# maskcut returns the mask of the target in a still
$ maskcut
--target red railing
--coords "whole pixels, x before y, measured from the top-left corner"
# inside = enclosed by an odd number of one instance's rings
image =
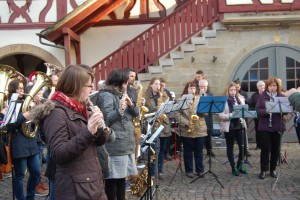
[[[219,13],[229,13],[248,12],[261,12],[280,11],[289,11],[300,10],[300,1],[298,0],[294,0],[294,2],[292,3],[282,3],[282,0],[274,0],[274,3],[270,4],[263,4],[258,0],[253,0],[253,2],[252,4],[242,5],[228,5],[226,4],[226,0],[219,0]]]
[[[133,39],[93,66],[96,74],[96,81],[105,80],[110,71],[116,68],[125,68],[129,66],[133,68],[138,72],[141,72],[147,70],[148,66],[155,63],[160,58],[202,30],[218,20],[218,0],[189,0],[171,14],[160,21]]]

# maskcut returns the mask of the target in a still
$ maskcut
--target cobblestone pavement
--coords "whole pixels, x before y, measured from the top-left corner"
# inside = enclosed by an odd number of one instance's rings
[[[250,144],[252,156],[248,158],[249,161],[253,168],[248,165],[246,165],[249,176],[249,180],[244,173],[237,177],[232,177],[229,164],[223,164],[226,160],[226,149],[214,149],[216,156],[212,161],[211,171],[216,174],[219,178],[218,180],[224,185],[223,189],[211,173],[207,173],[204,178],[200,178],[193,183],[190,183],[193,179],[187,177],[184,172],[184,166],[182,162],[182,173],[180,169],[175,174],[178,164],[178,160],[174,160],[165,162],[164,169],[165,180],[159,182],[158,193],[157,192],[158,199],[179,200],[179,199],[204,200],[204,199],[211,200],[215,199],[218,200],[226,199],[235,200],[274,199],[294,200],[300,199],[300,146],[296,143],[284,143],[282,146],[282,152],[286,153],[289,166],[285,163],[284,163],[277,167],[277,170],[280,174],[278,180],[275,179],[267,175],[265,180],[258,179],[258,175],[260,171],[259,156],[260,151],[253,148],[253,144]],[[7,178],[3,181],[0,181],[0,199],[12,199],[11,178]],[[209,168],[208,159],[205,153],[204,158],[206,172]],[[131,196],[130,192],[127,193],[128,199],[134,200],[139,198]],[[38,197],[35,199],[47,199],[44,197]],[[153,199],[156,199],[156,194],[155,192]],[[237,148],[235,148],[235,152],[237,152]],[[172,182],[170,180],[174,178]]]

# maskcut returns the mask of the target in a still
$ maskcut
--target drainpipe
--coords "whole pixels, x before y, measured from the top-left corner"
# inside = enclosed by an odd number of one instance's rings
[[[55,45],[48,43],[43,42],[42,39],[43,38],[47,40],[47,38],[43,35],[40,33],[36,33],[36,34],[39,38],[39,42],[43,45],[52,47],[62,49],[64,49],[65,53],[65,67],[69,66],[68,65],[68,49],[64,46],[59,45]]]

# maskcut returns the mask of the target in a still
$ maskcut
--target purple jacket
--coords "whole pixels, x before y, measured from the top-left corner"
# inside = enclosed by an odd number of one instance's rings
[[[268,132],[274,132],[278,131],[283,132],[286,130],[285,124],[283,121],[283,117],[278,113],[273,113],[272,116],[272,127],[269,128],[269,121],[270,117],[269,113],[266,113],[265,103],[268,101],[270,101],[270,98],[266,92],[265,90],[263,93],[259,95],[256,106],[256,108],[259,120],[258,129],[259,131]],[[279,97],[284,97],[284,96],[280,94],[281,95],[276,95]]]

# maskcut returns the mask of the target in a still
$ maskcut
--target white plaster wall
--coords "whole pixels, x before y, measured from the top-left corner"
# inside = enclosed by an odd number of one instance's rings
[[[40,44],[39,39],[39,37],[35,34],[40,32],[41,30],[36,29],[34,30],[21,30],[23,31],[17,30],[1,30],[0,33],[0,48],[10,45],[17,44],[29,44],[43,49],[58,59],[60,63],[64,66],[65,60],[65,54],[63,49],[59,49],[52,47],[47,46]],[[49,43],[49,41],[42,40],[46,43]]]
[[[137,25],[113,26],[99,27],[91,28],[87,31],[81,35],[81,47],[82,53],[81,51],[82,58],[81,56],[82,63],[89,65],[93,65],[101,60],[113,52],[120,47],[122,43],[132,39],[144,31],[152,25],[148,24],[146,25]]]

